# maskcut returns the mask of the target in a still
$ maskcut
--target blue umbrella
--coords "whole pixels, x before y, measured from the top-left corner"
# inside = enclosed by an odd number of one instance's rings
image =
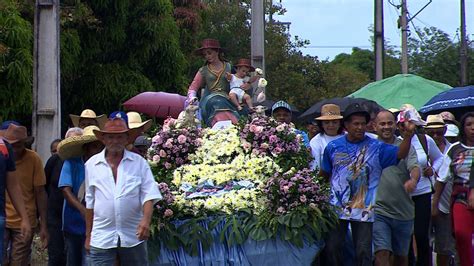
[[[474,86],[470,85],[471,86],[459,87],[453,88],[446,91],[440,93],[431,98],[426,104],[419,109],[419,112],[426,114],[431,113],[446,111],[450,111],[454,112],[461,111],[461,109],[465,109],[470,107],[474,107]]]

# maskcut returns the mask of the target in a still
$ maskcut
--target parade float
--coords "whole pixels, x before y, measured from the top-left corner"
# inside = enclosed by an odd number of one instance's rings
[[[200,128],[193,126],[181,126],[179,120],[168,119],[152,139],[152,145],[149,150],[149,160],[164,199],[156,204],[151,227],[151,237],[148,243],[151,265],[310,265],[315,256],[324,245],[323,237],[337,221],[337,217],[328,203],[329,187],[308,168],[311,156],[307,148],[302,144],[301,136],[296,134],[291,125],[279,123],[267,116],[257,116],[252,118],[241,119],[239,125],[232,125],[222,129]]]

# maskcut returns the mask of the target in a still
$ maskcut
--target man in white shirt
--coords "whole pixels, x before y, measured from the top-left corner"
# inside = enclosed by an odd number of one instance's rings
[[[132,143],[140,132],[134,129],[128,129],[126,122],[120,118],[115,118],[106,122],[103,130],[95,130],[94,132],[98,139],[104,143],[105,149],[88,160],[85,165],[86,201],[86,237],[85,246],[90,252],[90,261],[92,265],[114,265],[115,257],[119,258],[121,265],[148,265],[146,244],[145,242],[148,238],[154,203],[162,197],[156,185],[148,163],[139,155],[125,149],[126,145]]]

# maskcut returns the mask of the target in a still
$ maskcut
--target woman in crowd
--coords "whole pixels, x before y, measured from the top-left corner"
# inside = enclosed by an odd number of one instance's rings
[[[460,141],[452,145],[445,156],[441,169],[446,169],[446,171],[441,171],[437,179],[435,186],[435,193],[433,197],[433,206],[438,206],[441,194],[447,182],[451,180],[453,183],[453,188],[451,196],[451,211],[453,222],[453,230],[456,243],[456,247],[459,257],[461,266],[473,266],[472,249],[472,236],[474,229],[474,170],[473,166],[474,150],[474,112],[470,112],[461,117],[461,122],[459,136]],[[439,213],[438,208],[433,208],[432,214],[435,218]]]
[[[321,131],[321,132],[311,139],[310,144],[312,153],[314,160],[312,163],[311,167],[313,170],[321,168],[320,166],[325,148],[329,142],[338,138],[344,136],[343,129],[341,122],[342,118],[340,111],[340,106],[333,104],[326,104],[321,107],[321,116],[317,117],[316,120]]]

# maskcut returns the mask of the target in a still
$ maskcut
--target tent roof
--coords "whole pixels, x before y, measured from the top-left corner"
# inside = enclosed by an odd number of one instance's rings
[[[411,74],[400,74],[378,81],[370,83],[357,91],[349,95],[349,97],[354,97],[365,98],[376,102],[386,109],[393,108],[399,109],[402,104],[409,103],[418,109],[421,107],[434,96],[451,88],[449,85],[430,80]]]

